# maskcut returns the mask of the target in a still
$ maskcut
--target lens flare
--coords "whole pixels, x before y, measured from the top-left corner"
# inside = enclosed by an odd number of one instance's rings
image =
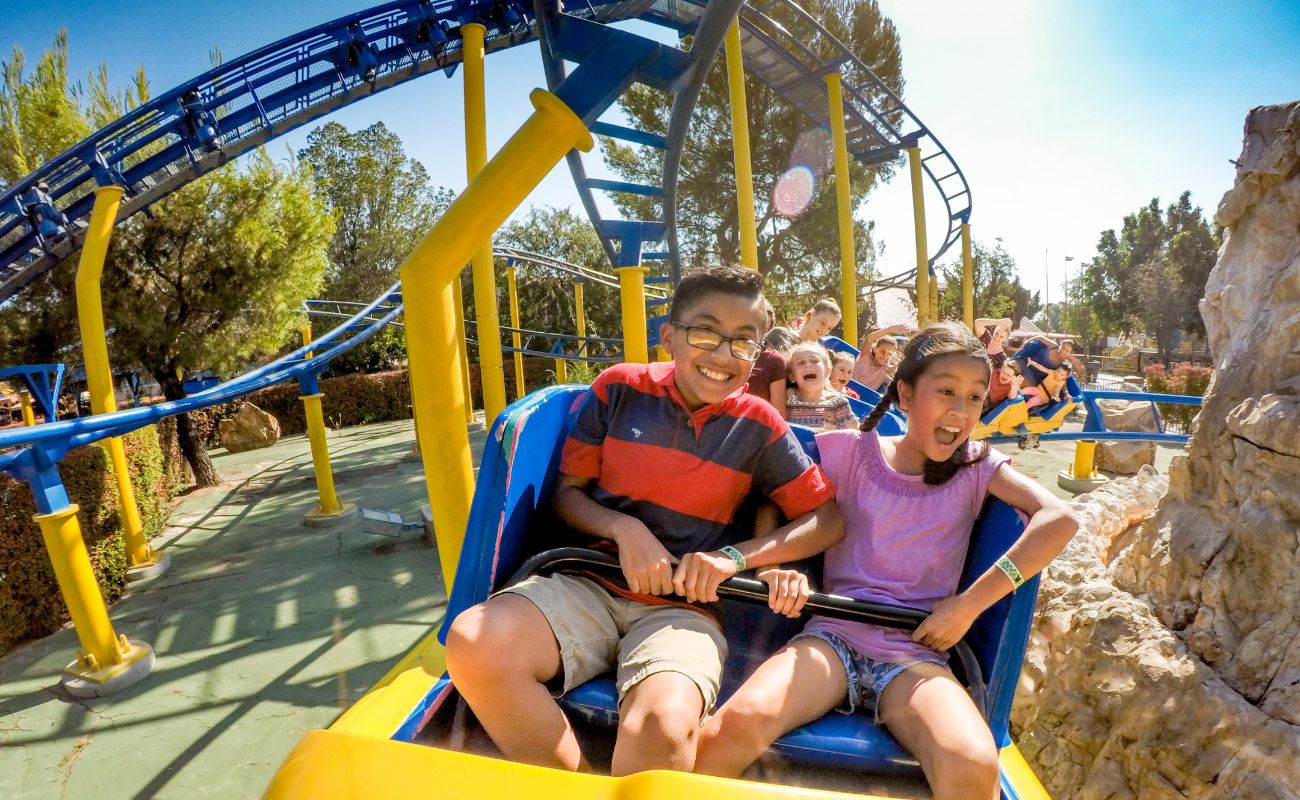
[[[815,192],[816,179],[812,169],[802,164],[796,164],[779,176],[773,188],[772,205],[778,214],[785,218],[794,218],[804,212],[811,203]]]

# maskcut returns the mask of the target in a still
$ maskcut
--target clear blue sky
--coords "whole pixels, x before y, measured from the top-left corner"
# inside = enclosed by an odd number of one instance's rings
[[[1245,113],[1252,106],[1300,100],[1300,4],[1287,0],[1126,2],[1013,0],[977,4],[961,0],[878,0],[902,36],[907,102],[952,152],[973,186],[973,235],[990,246],[998,236],[1018,262],[1026,285],[1041,291],[1050,275],[1052,295],[1058,297],[1065,271],[1092,257],[1099,233],[1156,196],[1166,205],[1185,189],[1209,215],[1231,183]],[[138,63],[144,65],[157,92],[207,70],[213,45],[229,59],[276,39],[366,6],[366,0],[279,0],[48,2],[8,2],[0,19],[0,48],[22,45],[31,60],[50,43],[58,26],[69,30],[73,74],[82,75],[103,61],[115,83],[124,82]],[[451,81],[439,75],[400,86],[330,117],[354,129],[381,119],[402,137],[409,153],[427,165],[436,183],[460,190],[465,181],[459,72]],[[528,114],[527,92],[544,83],[535,45],[496,54],[487,63],[490,150],[498,148]],[[887,250],[881,268],[888,274],[906,269],[913,257],[909,188],[902,177],[874,193],[857,215],[874,221]],[[578,205],[564,166],[552,173],[528,201],[535,204]],[[307,127],[271,146],[273,154],[302,146]]]

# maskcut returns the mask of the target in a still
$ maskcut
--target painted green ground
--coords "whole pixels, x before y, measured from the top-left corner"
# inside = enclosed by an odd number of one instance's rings
[[[282,760],[303,733],[329,724],[442,618],[444,597],[434,552],[415,531],[395,540],[361,532],[354,523],[337,529],[306,528],[300,522],[314,503],[315,492],[306,438],[294,435],[267,449],[241,454],[219,454],[213,459],[226,485],[178,499],[167,534],[157,543],[174,557],[172,572],[132,591],[110,610],[117,631],[153,644],[159,656],[157,669],[144,683],[106,700],[74,701],[58,690],[58,674],[76,651],[76,638],[70,628],[0,658],[0,799],[59,798],[257,798]],[[412,440],[410,421],[355,428],[329,434],[339,492],[346,501],[396,511],[414,520],[425,494],[418,463],[402,461]],[[1011,448],[1017,466],[1057,492],[1055,474],[1071,460],[1072,444],[1060,443],[1021,453]],[[1163,473],[1176,449],[1162,446],[1157,463]],[[477,462],[484,434],[472,435]]]

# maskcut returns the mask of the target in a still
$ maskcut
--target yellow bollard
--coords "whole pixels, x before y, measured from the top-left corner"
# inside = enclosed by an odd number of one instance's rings
[[[966,326],[973,334],[974,330],[974,283],[971,236],[969,223],[962,223],[961,228],[963,280],[962,292],[963,302],[963,319]]]
[[[836,71],[825,75],[834,149],[838,227],[841,262],[841,302],[843,314],[844,339],[851,343],[858,343],[858,325],[856,277],[856,257],[853,231],[849,165],[842,95],[841,75]]]
[[[484,403],[485,421],[489,426],[506,406],[498,305],[491,237],[484,240],[472,260],[472,272],[480,372],[480,386]],[[467,179],[472,181],[487,161],[484,60],[485,25],[469,22],[461,27],[464,86],[464,103]]]
[[[907,149],[909,161],[915,228],[917,313],[918,327],[923,327],[931,321],[930,299],[927,236],[924,206],[924,189],[922,181],[922,165],[919,147],[914,146]]]
[[[758,269],[758,259],[753,184],[747,113],[747,103],[739,20],[733,19],[726,35],[725,46],[733,136],[733,152],[737,190],[738,225],[741,252],[740,258],[743,265],[752,269]]]
[[[32,403],[31,393],[25,390],[20,390],[19,395],[23,422],[25,426],[34,426],[36,423]]]
[[[78,505],[71,504],[59,510],[33,517],[38,524],[60,588],[81,646],[81,655],[65,671],[63,683],[70,693],[82,697],[102,696],[134,684],[149,674],[154,664],[154,656],[149,646],[139,642],[129,642],[114,631],[82,537],[77,517]]]
[[[1090,440],[1079,440],[1076,444],[1076,451],[1073,466],[1073,475],[1077,477],[1095,478],[1097,474],[1094,460],[1096,441]]]
[[[513,357],[516,391],[516,399],[522,398],[526,393],[526,387],[522,352],[520,352],[522,344],[520,329],[520,316],[517,291],[516,267],[510,267],[507,273],[509,306],[511,315],[511,327],[515,329],[512,333]]]
[[[1070,469],[1058,471],[1057,483],[1060,487],[1075,493],[1090,491],[1108,482],[1108,478],[1098,473],[1095,467],[1095,457],[1096,440],[1080,440],[1076,442],[1075,457]]]
[[[91,406],[93,414],[104,414],[116,411],[112,374],[108,358],[100,288],[103,267],[113,227],[124,190],[121,186],[109,185],[96,188],[91,218],[82,249],[75,281],[78,317]],[[165,570],[166,564],[155,555],[145,539],[123,446],[119,437],[104,440],[113,464],[119,495],[121,526],[126,549],[129,579],[151,577]]]
[[[648,341],[646,335],[647,322],[644,298],[644,279],[647,269],[641,266],[629,266],[615,268],[620,280],[620,294],[622,315],[624,350],[624,362],[629,363],[649,363]]]
[[[590,150],[595,144],[583,121],[557,96],[539,89],[529,96],[536,110],[452,204],[402,264],[400,273],[404,294],[411,382],[421,441],[431,445],[423,449],[425,479],[445,586],[452,587],[468,516],[474,483],[468,431],[460,421],[463,411],[463,376],[453,363],[455,351],[454,323],[456,310],[450,285],[467,261],[570,149]]]
[[[313,527],[321,527],[355,517],[360,511],[354,504],[343,504],[338,499],[332,474],[322,408],[323,392],[300,396],[304,404],[308,435],[315,477],[318,489],[318,504],[304,517],[304,524]]]
[[[466,424],[471,424],[475,422],[471,375],[469,365],[467,347],[467,327],[463,312],[464,304],[460,278],[459,274],[452,282],[455,322],[458,339],[456,343],[456,355],[461,373],[461,383],[463,395],[464,416]],[[403,314],[410,314],[405,309]]]

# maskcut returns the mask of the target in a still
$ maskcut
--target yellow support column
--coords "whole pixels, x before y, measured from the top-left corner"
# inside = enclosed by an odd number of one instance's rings
[[[961,229],[963,281],[962,291],[963,303],[963,321],[968,329],[974,332],[974,302],[973,297],[974,285],[972,251],[970,227],[969,223],[962,223]]]
[[[644,293],[644,279],[647,269],[641,266],[627,266],[614,269],[619,277],[623,329],[624,359],[625,363],[649,363],[648,341],[646,335],[647,322]]]
[[[452,587],[474,488],[468,429],[459,421],[463,413],[463,375],[455,365],[455,306],[450,284],[486,240],[570,149],[590,150],[595,144],[583,121],[556,95],[536,89],[530,98],[536,110],[454,202],[402,264],[400,272],[404,295],[412,391],[421,441],[431,446],[423,448],[425,480],[430,502],[430,512],[446,586]]]
[[[586,322],[584,292],[584,283],[580,280],[574,283],[577,335],[585,339],[586,335]],[[587,355],[585,342],[580,340],[578,352],[579,357]]]
[[[485,421],[489,426],[506,406],[498,304],[491,237],[483,241],[472,261],[472,268],[480,373],[480,385],[484,403]],[[469,23],[461,26],[465,122],[467,179],[472,181],[487,162],[484,60],[484,37],[487,29],[480,23]]]
[[[137,683],[150,673],[155,663],[154,653],[146,643],[129,641],[114,631],[82,537],[77,517],[78,505],[70,504],[59,510],[34,516],[41,530],[44,543],[81,646],[81,656],[66,668],[61,682],[69,693],[79,697],[97,697],[119,691]]]
[[[918,327],[923,327],[931,321],[928,254],[924,205],[924,189],[922,181],[922,165],[919,147],[913,146],[907,149],[909,162],[913,203],[916,251],[916,282]]]
[[[557,358],[556,360],[556,384],[563,384],[567,383],[567,363],[565,359]]]
[[[837,71],[825,75],[834,150],[838,219],[838,227],[841,262],[841,305],[843,312],[844,339],[851,343],[858,343],[858,326],[856,276],[856,258],[853,231],[849,165],[842,95],[841,76]]]
[[[937,275],[928,275],[929,291],[929,299],[928,308],[931,322],[936,322],[940,321],[940,310]]]
[[[738,18],[732,20],[726,36],[725,45],[733,136],[733,149],[737,190],[738,224],[742,265],[758,270],[758,261],[754,197],[747,114],[747,103],[741,39]]]
[[[75,281],[78,317],[92,413],[105,414],[116,411],[112,373],[108,358],[101,295],[101,277],[111,235],[124,190],[121,186],[109,185],[96,188],[91,218],[82,249]],[[153,552],[144,536],[124,448],[119,437],[104,440],[112,462],[119,494],[121,526],[126,548],[129,581],[156,576],[167,569],[168,559]]]
[[[517,273],[516,268],[512,266],[507,270],[508,295],[511,318],[511,327],[515,329],[512,333],[513,358],[516,392],[516,399],[522,398],[526,393],[526,386],[524,372],[523,355],[520,351],[522,344],[520,329],[520,316],[517,291]]]
[[[303,524],[313,527],[322,527],[354,518],[359,514],[359,509],[353,504],[343,504],[338,499],[332,474],[322,408],[323,392],[315,391],[300,397],[304,407],[314,472],[318,490],[318,501],[314,509],[306,514]],[[304,379],[306,392],[315,387],[315,379]]]
[[[459,274],[450,286],[453,293],[455,324],[457,332],[456,353],[462,377],[461,381],[465,422],[470,426],[475,423],[472,383],[467,350],[467,327],[463,312],[464,304]]]
[[[19,395],[23,422],[25,426],[34,426],[36,423],[32,403],[31,393],[25,390],[20,390]]]

